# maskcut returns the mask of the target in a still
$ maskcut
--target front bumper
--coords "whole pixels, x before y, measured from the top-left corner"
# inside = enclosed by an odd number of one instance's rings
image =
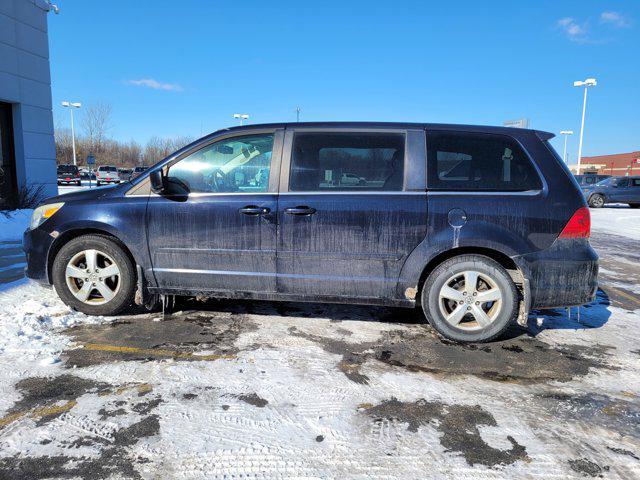
[[[553,308],[574,306],[589,303],[594,300],[598,285],[597,279],[598,269],[598,256],[586,239],[557,239],[551,247],[542,251],[512,258],[530,282],[531,308]]]
[[[24,271],[27,277],[36,281],[42,284],[50,285],[48,273],[48,253],[55,239],[50,233],[39,228],[25,231],[23,238],[23,249],[26,255],[27,266]]]

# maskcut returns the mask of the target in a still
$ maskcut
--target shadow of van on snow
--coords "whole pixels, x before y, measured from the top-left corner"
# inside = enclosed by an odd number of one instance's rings
[[[603,327],[609,320],[611,316],[611,301],[606,291],[602,289],[598,289],[595,301],[589,304],[578,307],[573,307],[569,309],[561,309],[539,310],[532,312],[529,321],[528,333],[535,337],[545,330],[571,330],[594,329]],[[542,320],[539,325],[536,321],[536,318]]]

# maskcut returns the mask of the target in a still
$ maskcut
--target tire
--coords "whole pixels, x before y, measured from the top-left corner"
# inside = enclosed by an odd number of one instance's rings
[[[595,208],[601,208],[603,207],[605,203],[605,199],[603,195],[599,194],[595,194],[588,198],[589,199],[588,203],[590,207]]]
[[[52,274],[53,281],[56,291],[64,303],[74,309],[89,315],[114,315],[129,307],[133,304],[136,285],[136,273],[133,263],[119,242],[107,236],[91,234],[78,237],[70,241],[62,247],[56,256],[53,263]],[[106,277],[100,277],[100,271],[106,271],[107,266],[112,274]],[[95,267],[94,272],[87,272],[86,268],[92,262]],[[67,274],[67,268],[71,264],[70,275]],[[108,299],[102,292],[113,296]],[[88,295],[85,301],[81,298]],[[94,258],[92,251],[96,253]]]
[[[640,208],[640,203],[629,203],[629,207],[632,208]]]
[[[101,182],[100,181],[96,181],[96,186],[100,186],[101,184]]]
[[[490,258],[480,255],[471,254],[457,256],[443,262],[434,269],[424,283],[421,294],[422,309],[431,326],[443,337],[458,342],[488,342],[500,336],[517,317],[519,296],[516,287],[510,276],[502,266]],[[466,279],[473,279],[477,273],[475,288],[466,289]],[[468,300],[481,297],[497,299],[490,301],[482,301]],[[451,316],[449,322],[445,315]],[[477,315],[482,321],[476,320]]]
[[[76,184],[77,186],[81,186],[81,181],[77,181]]]

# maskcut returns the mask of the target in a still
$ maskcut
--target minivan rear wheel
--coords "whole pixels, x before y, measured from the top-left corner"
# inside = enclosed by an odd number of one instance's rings
[[[55,258],[52,269],[52,277],[56,291],[64,303],[77,310],[90,315],[115,315],[133,304],[136,282],[135,270],[132,261],[121,246],[115,241],[106,236],[98,235],[85,235],[71,240],[61,248]]]
[[[461,255],[447,260],[434,269],[425,282],[421,296],[422,308],[427,319],[440,335],[448,339],[460,342],[487,342],[500,336],[517,317],[518,295],[516,287],[506,270],[498,263],[490,258],[480,255]]]

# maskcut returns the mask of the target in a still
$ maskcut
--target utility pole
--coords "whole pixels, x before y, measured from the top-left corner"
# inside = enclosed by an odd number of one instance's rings
[[[300,108],[298,105],[296,108],[296,122],[299,122],[300,120]]]

